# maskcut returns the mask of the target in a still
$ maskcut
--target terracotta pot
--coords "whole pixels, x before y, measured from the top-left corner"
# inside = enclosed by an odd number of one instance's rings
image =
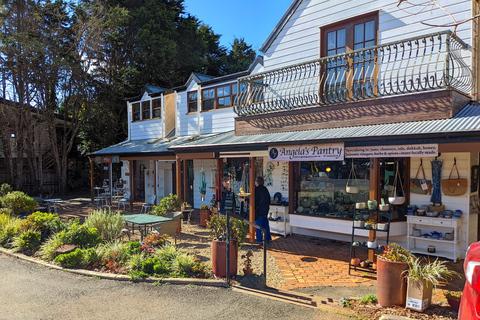
[[[408,262],[394,262],[377,259],[377,291],[378,303],[383,307],[387,307],[395,305],[404,307],[406,302],[407,280],[402,273],[404,271],[408,269]]]
[[[200,210],[200,226],[205,227],[206,227],[206,222],[210,220],[211,211],[209,210]]]
[[[360,265],[360,259],[358,258],[352,258],[351,261],[351,265],[357,266]]]
[[[449,305],[453,310],[458,312],[459,311],[460,301],[462,300],[455,298],[448,297],[446,298]]]
[[[253,268],[245,269],[245,268],[243,269],[244,275],[252,275],[253,273]]]
[[[212,270],[216,276],[221,277],[226,277],[226,241],[221,241],[213,240],[212,245]],[[231,240],[230,243],[230,276],[233,276],[237,274],[238,248],[237,248],[236,241]]]
[[[373,270],[377,270],[377,263],[372,263],[371,267],[372,267]]]

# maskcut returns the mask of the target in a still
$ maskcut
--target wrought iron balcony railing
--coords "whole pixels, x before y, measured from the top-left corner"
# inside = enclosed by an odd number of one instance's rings
[[[234,111],[241,116],[245,116],[308,107],[326,105],[430,90],[445,89],[455,89],[468,95],[472,88],[472,71],[462,59],[461,52],[469,47],[449,31],[436,33],[326,57],[311,61],[244,77],[238,79],[238,94],[234,102]]]

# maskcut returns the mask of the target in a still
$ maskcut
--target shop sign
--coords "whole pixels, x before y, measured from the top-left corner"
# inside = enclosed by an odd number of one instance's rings
[[[308,145],[286,146],[269,147],[268,158],[269,161],[340,161],[344,160],[344,143],[339,143],[337,144],[316,144]]]
[[[119,156],[117,155],[115,156],[113,156],[112,159],[112,163],[119,163],[120,161],[119,160]]]
[[[110,156],[103,156],[102,159],[102,163],[111,163],[112,161],[112,157]]]
[[[390,157],[433,157],[438,156],[438,144],[423,144],[421,145],[403,145],[381,146],[352,147],[345,148],[345,158],[367,158]]]

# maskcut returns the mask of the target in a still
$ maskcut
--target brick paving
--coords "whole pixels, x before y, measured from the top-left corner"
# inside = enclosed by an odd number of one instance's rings
[[[349,243],[339,241],[296,235],[285,237],[275,237],[268,247],[269,252],[275,259],[287,284],[280,289],[289,290],[308,287],[326,286],[345,287],[372,286],[377,284],[375,275],[369,274],[363,274],[358,272],[352,271],[350,276],[348,273],[348,262],[350,258],[350,247]]]

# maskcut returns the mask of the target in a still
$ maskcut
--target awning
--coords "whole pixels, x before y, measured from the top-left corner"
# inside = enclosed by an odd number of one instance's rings
[[[341,141],[353,143],[350,145],[370,145],[376,141],[408,139],[452,139],[458,137],[468,137],[480,141],[480,106],[476,104],[468,104],[456,115],[452,118],[448,119],[432,120],[374,125],[321,129],[315,130],[287,132],[253,135],[236,136],[234,131],[226,132],[169,147],[169,149],[178,152],[190,152],[198,148],[213,150],[225,149],[234,150],[255,146],[265,148],[270,145],[281,144],[294,144],[314,142],[330,142]]]

